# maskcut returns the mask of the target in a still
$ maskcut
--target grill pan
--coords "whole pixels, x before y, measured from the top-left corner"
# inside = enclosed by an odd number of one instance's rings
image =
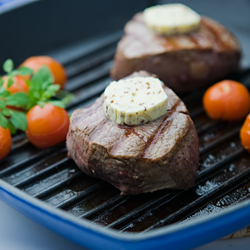
[[[64,143],[48,149],[40,150],[31,145],[23,133],[19,133],[13,137],[13,147],[10,155],[0,161],[0,198],[6,203],[29,218],[59,234],[89,249],[103,249],[104,244],[106,249],[153,249],[162,247],[173,249],[190,249],[225,236],[242,228],[250,225],[250,155],[242,148],[239,138],[239,131],[242,123],[224,123],[210,120],[206,115],[202,107],[201,100],[204,90],[199,91],[181,97],[185,103],[196,126],[200,141],[200,164],[196,183],[191,189],[178,191],[165,190],[134,196],[121,196],[118,190],[105,182],[88,176],[81,172],[72,160],[67,158],[67,152]],[[72,92],[75,96],[74,100],[67,106],[68,113],[72,113],[75,109],[88,106],[101,94],[110,81],[109,73],[117,43],[121,36],[122,31],[115,31],[109,34],[101,35],[96,39],[87,41],[79,46],[61,48],[50,53],[64,63],[69,79],[66,89]],[[245,69],[229,77],[242,82],[250,89],[250,69]]]

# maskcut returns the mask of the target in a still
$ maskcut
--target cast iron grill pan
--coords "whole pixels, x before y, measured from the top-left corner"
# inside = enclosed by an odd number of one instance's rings
[[[80,219],[85,219],[108,228],[112,228],[120,232],[136,232],[142,234],[148,231],[171,224],[189,220],[198,216],[216,212],[246,199],[250,196],[250,155],[242,148],[239,137],[239,131],[242,123],[225,123],[214,121],[208,118],[204,112],[201,101],[204,90],[200,90],[194,93],[181,97],[187,106],[197,129],[200,141],[200,164],[196,183],[191,189],[178,191],[174,190],[165,190],[134,196],[121,196],[116,188],[103,181],[88,176],[81,172],[72,160],[67,158],[67,151],[64,143],[48,149],[40,150],[31,145],[22,132],[14,136],[12,152],[8,157],[0,161],[0,178],[15,187],[59,209],[65,211]],[[110,81],[109,72],[120,33],[112,36],[92,51],[76,57],[69,61],[65,61],[65,65],[69,78],[66,89],[72,92],[75,96],[74,100],[68,105],[67,109],[70,114],[77,108],[89,106],[101,94]],[[250,71],[245,70],[230,77],[243,82],[249,89],[250,85]]]

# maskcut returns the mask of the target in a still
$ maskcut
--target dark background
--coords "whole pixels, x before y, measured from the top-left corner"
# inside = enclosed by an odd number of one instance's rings
[[[133,14],[151,5],[172,2],[181,2],[172,0],[170,1],[162,0],[155,1],[151,0],[94,0],[90,1],[84,0],[47,0],[43,1],[35,1],[11,10],[0,13],[1,36],[0,37],[0,65],[6,58],[12,58],[17,65],[29,56],[43,54],[50,54],[67,46],[73,46],[76,44],[83,43],[90,38],[104,36],[123,29],[124,24],[131,18]],[[246,68],[250,67],[250,1],[244,0],[211,0],[207,1],[203,0],[187,0],[182,2],[189,6],[202,15],[208,16],[218,21],[232,31],[240,39],[243,49],[243,54],[242,67]]]

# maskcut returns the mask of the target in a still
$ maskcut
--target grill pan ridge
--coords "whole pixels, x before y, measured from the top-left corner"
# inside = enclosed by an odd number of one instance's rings
[[[203,90],[196,93],[183,97],[198,131],[200,142],[200,165],[196,183],[190,190],[175,191],[163,190],[151,193],[134,196],[121,196],[118,190],[103,181],[87,176],[80,171],[72,160],[68,159],[64,143],[55,147],[45,150],[36,149],[30,144],[22,133],[14,136],[13,141],[14,146],[10,155],[0,162],[0,179],[23,191],[29,195],[47,203],[54,207],[65,211],[80,220],[87,220],[106,228],[111,228],[120,233],[135,233],[142,235],[151,230],[187,220],[202,212],[207,213],[208,206],[218,210],[248,198],[250,194],[250,165],[248,164],[250,157],[241,146],[239,136],[240,123],[220,123],[209,119],[205,114],[202,108],[201,101]],[[67,108],[70,114],[76,108],[88,106],[99,96],[110,81],[109,72],[115,50],[115,41],[110,41],[110,44],[104,46],[95,51],[65,65],[66,69],[69,74],[68,88],[75,95],[75,99]],[[232,77],[237,78],[250,87],[248,72],[243,72]],[[92,61],[91,67],[86,66],[88,61]]]
[[[206,115],[202,107],[202,96],[205,88],[196,92],[181,97],[187,106],[198,132],[200,143],[200,165],[195,185],[190,190],[165,190],[134,196],[121,196],[118,190],[105,182],[88,176],[81,172],[72,160],[67,158],[67,151],[64,143],[48,149],[40,150],[31,145],[22,132],[13,137],[13,146],[10,155],[0,161],[0,198],[5,202],[32,219],[71,240],[90,249],[102,249],[102,243],[106,245],[107,249],[151,249],[157,247],[174,247],[178,249],[189,249],[219,238],[249,225],[250,221],[246,219],[249,215],[250,177],[250,156],[241,145],[239,137],[239,131],[242,123],[224,123],[211,120]],[[68,112],[72,113],[75,109],[88,106],[100,95],[111,80],[109,76],[109,71],[112,64],[117,42],[122,32],[117,32],[99,41],[98,46],[90,52],[79,55],[64,63],[69,79],[66,89],[72,92],[76,96],[67,108]],[[250,70],[246,69],[230,77],[243,83],[250,89]],[[201,233],[209,235],[205,238],[196,239]],[[185,247],[180,239],[186,240]]]

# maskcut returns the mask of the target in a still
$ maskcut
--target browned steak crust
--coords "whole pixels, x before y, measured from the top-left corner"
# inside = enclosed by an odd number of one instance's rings
[[[130,74],[135,71],[146,70],[157,75],[168,87],[172,88],[175,92],[180,93],[187,92],[212,83],[223,78],[229,73],[237,70],[241,54],[240,44],[234,35],[229,32],[226,28],[210,18],[202,17],[201,24],[199,29],[188,34],[172,36],[168,36],[158,35],[146,27],[141,13],[135,15],[131,21],[129,21],[125,27],[125,34],[118,45],[113,68],[110,75],[116,80],[120,79]]]
[[[120,126],[107,119],[104,113],[103,106],[103,95],[97,99],[95,103],[88,108],[76,110],[71,117],[70,127],[67,139],[67,146],[69,155],[86,174],[103,179],[120,189],[122,194],[135,194],[153,191],[166,188],[183,189],[191,187],[194,183],[197,171],[199,150],[197,133],[193,123],[184,104],[170,88],[164,87],[169,99],[167,114],[155,120],[143,125],[137,126]],[[140,71],[132,76],[138,75],[145,76],[149,74]]]

